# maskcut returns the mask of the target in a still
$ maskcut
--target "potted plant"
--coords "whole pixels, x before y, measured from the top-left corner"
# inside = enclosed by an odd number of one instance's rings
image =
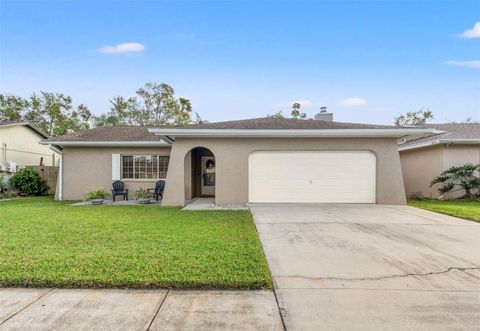
[[[139,204],[148,204],[150,203],[151,195],[149,192],[141,187],[135,192],[135,196],[137,199]]]
[[[106,190],[102,188],[97,188],[99,189],[95,189],[88,191],[85,195],[85,201],[91,201],[92,205],[98,205],[103,204],[104,200],[109,194]]]

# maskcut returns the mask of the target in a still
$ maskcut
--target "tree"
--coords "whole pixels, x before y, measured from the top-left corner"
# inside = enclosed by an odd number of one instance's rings
[[[423,108],[416,112],[408,112],[397,117],[395,117],[395,125],[398,126],[424,126],[427,121],[432,119],[434,118],[433,114],[431,110]]]
[[[285,117],[282,111],[278,111],[277,113],[272,114],[268,114],[267,117],[275,118],[280,119],[284,119]]]
[[[291,114],[292,118],[301,119],[305,119],[306,117],[306,113],[300,112],[301,105],[299,104],[301,103],[293,103],[292,108]]]
[[[22,120],[31,122],[37,126],[50,136],[55,136],[89,128],[90,124],[91,114],[87,106],[83,104],[79,105],[75,111],[72,105],[72,98],[59,93],[42,92],[38,95],[34,93],[28,99],[24,99],[18,96],[12,95],[0,95],[0,120],[5,121],[18,121]]]
[[[24,119],[30,121],[51,136],[57,136],[85,129],[90,127],[90,122],[91,114],[86,105],[82,104],[78,106],[76,110],[74,110],[71,97],[58,93],[45,92],[41,91],[39,95],[33,94],[28,101],[28,107],[25,111],[24,115]]]
[[[480,168],[480,164],[476,165],[470,164],[466,164],[462,166],[454,166],[444,171],[438,176],[432,180],[430,187],[438,183],[443,184],[438,190],[441,195],[449,192],[465,191],[464,198],[472,198],[480,194],[480,178],[478,174]]]
[[[192,109],[190,101],[185,98],[175,96],[174,89],[167,84],[146,83],[144,87],[139,88],[136,92],[136,96],[126,99],[120,96],[116,97],[111,100],[111,108],[109,113],[98,117],[94,118],[94,123],[99,126],[107,125],[179,125],[191,123],[191,115]]]
[[[18,121],[22,120],[22,113],[24,109],[28,107],[28,102],[22,98],[14,95],[8,95],[0,94],[0,122],[5,121]]]

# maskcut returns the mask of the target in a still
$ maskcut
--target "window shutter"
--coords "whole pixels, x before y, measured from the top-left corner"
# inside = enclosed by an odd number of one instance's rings
[[[121,163],[120,158],[121,155],[119,154],[112,154],[112,180],[119,180],[121,179],[120,170],[121,167],[120,166]]]

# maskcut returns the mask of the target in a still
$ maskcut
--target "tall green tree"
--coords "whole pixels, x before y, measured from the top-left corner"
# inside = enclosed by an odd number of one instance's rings
[[[22,120],[23,112],[28,106],[28,101],[18,96],[10,95],[0,94],[0,122],[9,121],[18,121]]]
[[[22,120],[31,122],[37,126],[50,136],[56,136],[88,128],[90,127],[91,113],[86,105],[81,104],[76,108],[73,107],[71,97],[58,93],[45,92],[41,91],[38,95],[34,93],[27,99],[22,98],[14,95],[0,95],[0,121],[18,121]]]
[[[109,113],[94,118],[94,124],[98,126],[107,125],[172,125],[179,125],[191,123],[191,118],[192,108],[191,103],[188,99],[176,96],[173,88],[167,84],[147,83],[136,91],[136,95],[127,99],[121,96],[116,97],[110,100],[111,108]]]
[[[85,129],[90,127],[90,122],[91,114],[86,105],[81,104],[74,110],[71,97],[65,95],[60,93],[40,92],[40,95],[33,94],[28,101],[28,107],[24,112],[23,118],[35,124],[50,136],[57,136]]]
[[[294,104],[293,102],[291,114],[292,118],[301,119],[305,119],[306,117],[306,113],[300,111],[301,106],[300,103],[295,102]]]

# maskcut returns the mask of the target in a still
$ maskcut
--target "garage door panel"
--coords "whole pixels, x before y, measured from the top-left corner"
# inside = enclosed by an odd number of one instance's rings
[[[291,203],[375,203],[375,156],[370,152],[321,152],[317,151],[307,152],[255,152],[250,155],[249,166],[249,202]]]

